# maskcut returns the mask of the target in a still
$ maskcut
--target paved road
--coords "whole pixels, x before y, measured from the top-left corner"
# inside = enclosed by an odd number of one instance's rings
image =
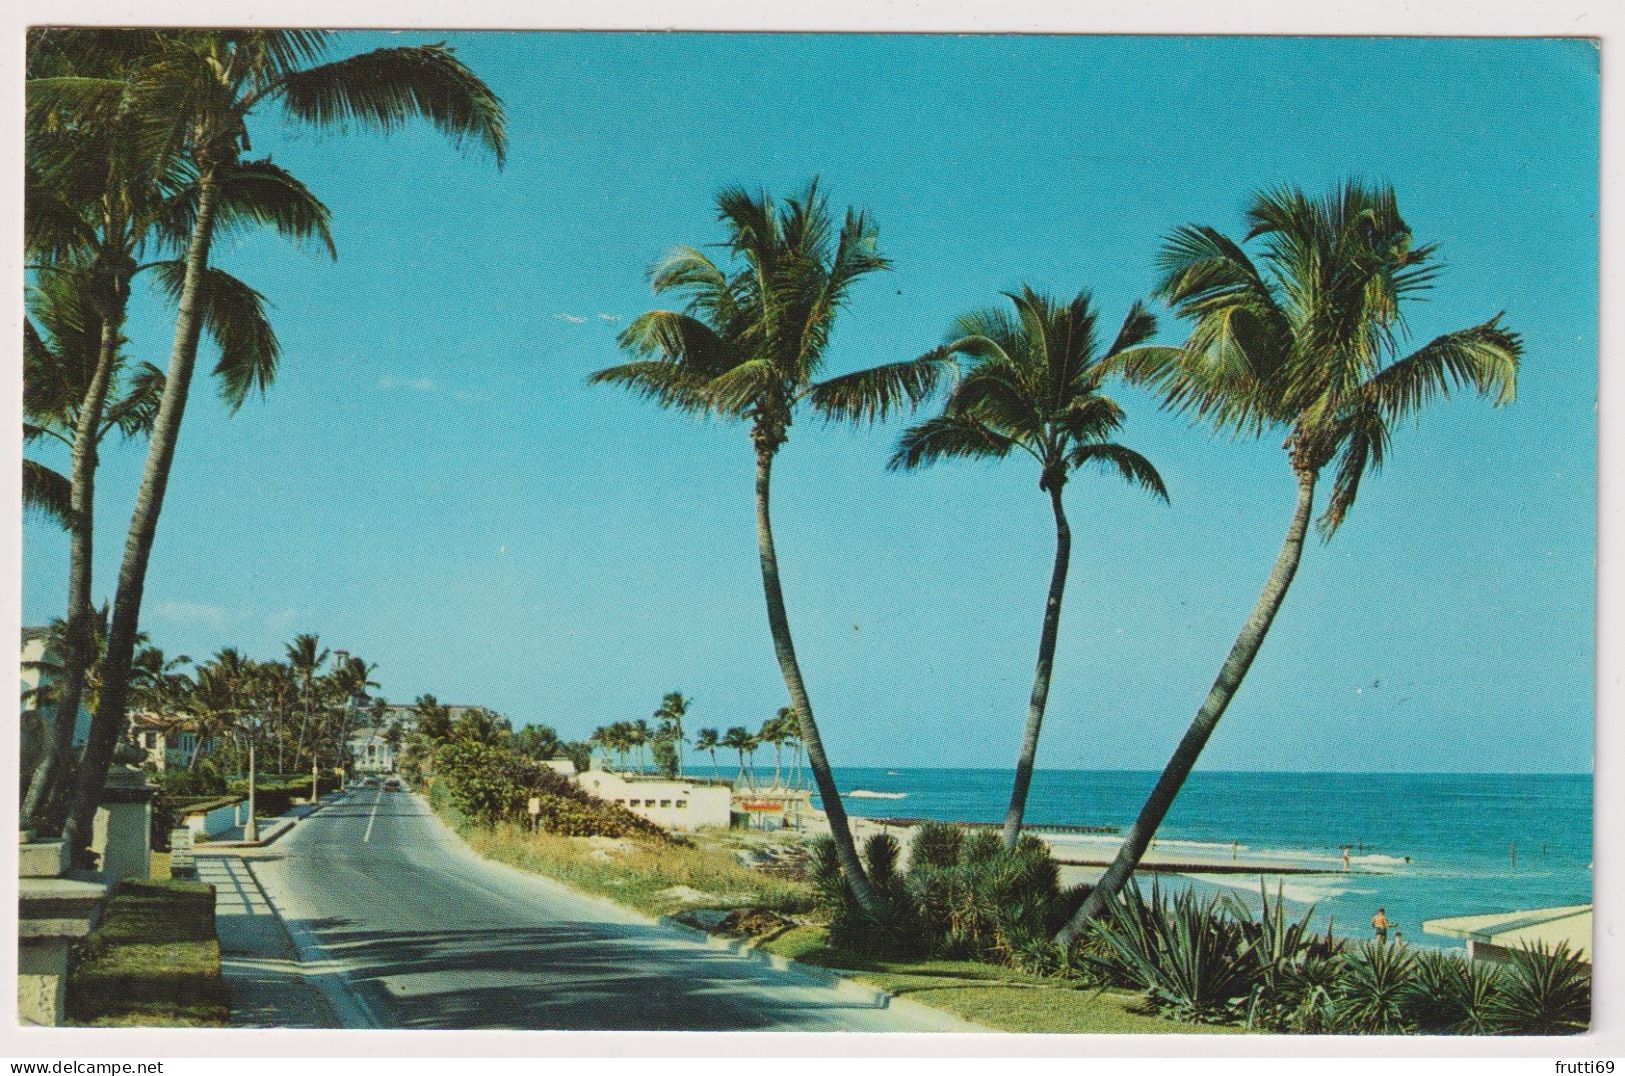
[[[904,1032],[981,1030],[916,1006],[882,1008],[806,978],[775,971],[754,960],[728,953],[541,878],[479,859],[413,795],[367,788],[326,807],[251,862],[253,870],[308,960],[324,975],[335,1010],[346,1025],[421,1028],[870,1031]]]

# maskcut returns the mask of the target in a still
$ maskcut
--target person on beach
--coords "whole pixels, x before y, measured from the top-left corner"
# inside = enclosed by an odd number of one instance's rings
[[[1377,941],[1381,944],[1385,944],[1388,939],[1388,932],[1392,925],[1385,913],[1385,908],[1380,907],[1372,918],[1371,923]]]
[[[1347,873],[1350,869],[1350,848],[1346,844],[1342,849],[1341,855],[1342,859],[1342,870]]]

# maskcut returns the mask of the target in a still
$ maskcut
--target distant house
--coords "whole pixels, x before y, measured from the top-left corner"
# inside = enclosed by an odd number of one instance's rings
[[[174,716],[141,711],[130,717],[129,739],[147,755],[147,763],[157,770],[188,767],[195,758],[206,757],[219,746],[217,737],[208,737],[199,751],[195,723],[185,715]]]
[[[1469,959],[1505,964],[1520,948],[1539,946],[1553,948],[1562,943],[1588,963],[1591,959],[1591,944],[1593,928],[1593,905],[1586,904],[1530,910],[1444,918],[1425,921],[1421,926],[1425,933],[1466,940]]]
[[[354,771],[360,773],[389,773],[396,769],[397,760],[395,751],[388,739],[388,726],[369,726],[358,729],[349,736],[349,751]]]

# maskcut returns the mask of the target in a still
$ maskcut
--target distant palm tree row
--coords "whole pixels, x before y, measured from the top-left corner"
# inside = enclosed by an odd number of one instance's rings
[[[270,108],[299,123],[395,130],[410,118],[424,118],[458,143],[472,139],[502,161],[506,140],[502,105],[487,86],[441,45],[392,47],[319,64],[332,35],[306,31],[49,29],[30,32],[26,53],[25,243],[38,328],[24,332],[30,372],[29,431],[50,429],[72,445],[71,473],[64,477],[31,465],[29,503],[62,516],[72,536],[61,695],[48,748],[29,784],[25,805],[28,825],[63,837],[82,860],[112,753],[126,720],[145,580],[203,335],[211,337],[221,353],[213,371],[228,406],[235,409],[274,381],[280,351],[257,291],[209,264],[216,234],[265,226],[297,242],[314,240],[333,253],[327,209],[298,179],[268,159],[250,159],[250,120]],[[114,425],[149,440],[100,661],[101,685],[72,797],[57,795],[72,761],[67,751],[93,649],[92,525],[96,445]],[[122,358],[123,328],[132,282],[149,269],[175,308],[175,332],[167,368],[162,374]]]
[[[1143,855],[1259,650],[1298,567],[1323,471],[1332,470],[1331,492],[1318,516],[1321,535],[1328,541],[1348,515],[1364,478],[1387,459],[1392,427],[1454,391],[1468,389],[1502,406],[1513,400],[1523,343],[1496,318],[1440,336],[1406,355],[1402,305],[1432,284],[1438,268],[1432,247],[1415,245],[1390,188],[1349,181],[1319,198],[1287,186],[1254,195],[1241,241],[1195,223],[1172,230],[1156,254],[1157,297],[1190,326],[1181,344],[1154,345],[1155,316],[1137,302],[1104,347],[1089,293],[1062,301],[1023,287],[1007,295],[1008,304],[966,315],[951,325],[943,343],[916,358],[828,378],[822,368],[835,317],[859,278],[888,267],[868,214],[849,209],[838,227],[816,182],[785,201],[731,187],[716,198],[725,257],[720,263],[693,246],[677,247],[650,269],[654,291],[679,297],[681,306],[644,313],[620,334],[631,361],[592,374],[591,383],[623,386],[661,406],[747,423],[755,458],[756,531],[769,630],[844,880],[858,904],[879,923],[887,919],[884,902],[859,859],[794,648],[771,528],[771,469],[798,412],[809,410],[827,420],[868,424],[919,406],[947,385],[942,412],[904,430],[889,465],[905,470],[948,459],[1031,457],[1055,518],[1055,557],[1002,843],[1013,849],[1020,832],[1049,693],[1072,541],[1061,494],[1079,468],[1100,468],[1167,500],[1169,490],[1148,458],[1111,440],[1124,423],[1124,411],[1103,389],[1116,379],[1158,392],[1165,407],[1240,437],[1278,433],[1298,492],[1282,549],[1212,688],[1135,820],[1112,866],[1055,940],[1066,945],[1116,897]],[[743,773],[751,736],[739,727],[720,740],[706,729],[696,745],[738,750]]]
[[[587,740],[594,752],[602,752],[606,762],[614,762],[624,769],[648,770],[651,759],[656,770],[671,777],[683,774],[682,754],[685,745],[710,755],[714,777],[722,777],[716,758],[718,747],[736,751],[739,757],[739,770],[734,781],[755,788],[754,756],[764,745],[774,748],[774,787],[783,787],[785,780],[783,753],[785,746],[792,748],[791,782],[799,781],[801,746],[793,710],[784,706],[754,733],[744,726],[733,726],[720,734],[716,727],[698,729],[691,744],[681,724],[691,708],[693,702],[677,691],[666,694],[654,714],[659,726],[651,726],[647,720],[623,721],[595,728]]]

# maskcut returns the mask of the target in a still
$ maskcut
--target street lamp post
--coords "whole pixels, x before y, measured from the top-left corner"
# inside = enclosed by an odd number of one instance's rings
[[[257,762],[256,755],[257,733],[259,718],[255,715],[248,715],[244,718],[248,728],[249,749],[248,758],[248,814],[244,829],[244,838],[246,842],[259,842],[259,832],[257,820],[256,783]]]

